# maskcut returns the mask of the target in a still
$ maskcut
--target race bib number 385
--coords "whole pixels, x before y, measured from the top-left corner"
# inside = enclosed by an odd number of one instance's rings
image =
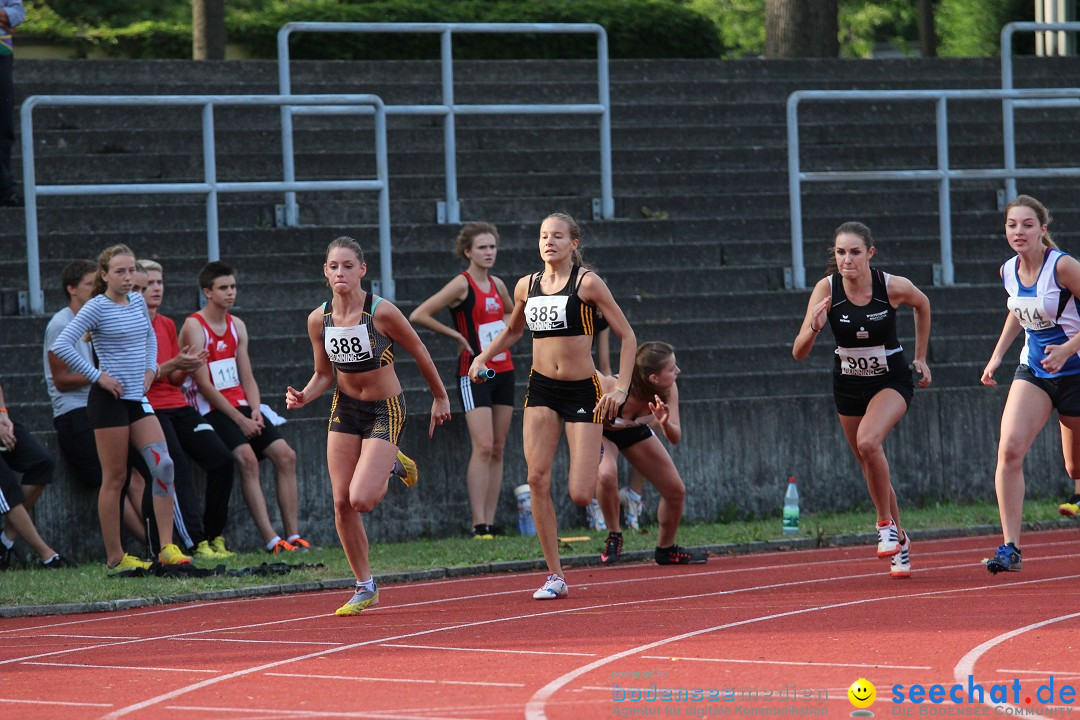
[[[850,348],[838,347],[837,352],[840,358],[841,374],[851,376],[874,376],[888,373],[888,362],[883,345],[863,348]]]
[[[329,359],[334,363],[355,363],[371,359],[372,351],[366,325],[348,327],[330,327],[324,328],[324,348]]]
[[[545,331],[567,329],[566,307],[569,296],[562,296],[542,296],[532,297],[527,300],[525,311],[525,318],[530,330],[535,331]]]

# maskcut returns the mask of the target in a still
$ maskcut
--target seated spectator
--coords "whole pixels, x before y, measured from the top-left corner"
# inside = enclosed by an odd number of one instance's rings
[[[84,375],[74,372],[49,349],[82,307],[91,298],[98,265],[91,260],[74,260],[62,269],[62,287],[68,299],[68,305],[56,313],[47,325],[44,337],[44,377],[52,405],[54,427],[61,455],[65,462],[68,474],[87,488],[95,489],[101,486],[102,471],[96,448],[94,433],[87,415],[86,406],[91,383]],[[128,490],[121,496],[121,510],[124,526],[132,535],[142,542],[146,542],[146,533],[139,508],[145,485],[144,476],[140,471],[129,468]],[[93,354],[89,340],[84,337],[76,345],[77,352],[89,362],[93,363]]]
[[[4,530],[0,534],[0,570],[6,570],[12,564],[14,540],[20,535],[38,555],[46,568],[54,569],[74,566],[71,562],[59,554],[40,537],[28,512],[28,507],[16,473],[22,473],[22,484],[35,489],[35,497],[40,496],[40,488],[51,482],[54,464],[45,448],[21,425],[12,420],[0,387],[0,514],[4,519]]]
[[[234,464],[232,454],[211,426],[195,409],[188,405],[180,387],[192,371],[206,364],[207,350],[195,351],[191,346],[179,347],[174,321],[158,312],[164,296],[163,267],[152,259],[139,262],[147,271],[146,286],[143,293],[157,339],[158,370],[146,395],[162,427],[175,468],[174,479],[179,515],[175,516],[175,534],[197,558],[223,559],[234,555],[226,549],[223,535],[234,478]],[[195,461],[206,473],[205,512],[200,514],[192,477],[191,460]]]
[[[309,549],[310,545],[298,532],[298,496],[296,472],[296,454],[273,425],[265,422],[260,407],[260,395],[248,353],[248,335],[245,323],[227,312],[235,303],[237,288],[234,269],[228,264],[216,261],[205,265],[198,275],[200,287],[208,302],[203,309],[188,316],[181,329],[180,346],[190,346],[197,352],[208,350],[207,363],[193,372],[194,383],[189,382],[189,401],[205,417],[232,452],[241,475],[243,495],[268,552],[273,554]],[[259,463],[260,458],[269,458],[275,467],[278,504],[286,538],[282,539],[272,527],[260,484]]]

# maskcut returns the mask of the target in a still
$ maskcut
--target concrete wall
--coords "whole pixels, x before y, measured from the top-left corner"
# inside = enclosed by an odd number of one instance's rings
[[[803,511],[836,511],[871,507],[863,479],[842,435],[830,395],[687,402],[681,408],[685,441],[671,452],[688,488],[687,519],[692,522],[779,514],[787,476],[798,478]],[[917,392],[911,409],[885,444],[902,509],[944,500],[992,500],[998,426],[1006,389],[971,388]],[[394,479],[384,502],[365,519],[372,541],[455,536],[468,531],[469,519],[464,477],[469,445],[466,427],[460,415],[427,438],[428,417],[412,413],[402,447],[418,461],[422,479],[411,491]],[[317,545],[336,545],[329,485],[325,467],[325,420],[292,420],[281,429],[299,455],[301,531]],[[39,502],[35,517],[44,537],[62,552],[99,560],[102,554],[94,494],[68,483],[59,469],[56,481]],[[1057,423],[1051,421],[1038,437],[1026,463],[1029,496],[1060,496],[1066,488]],[[517,517],[511,488],[526,481],[519,410],[508,438],[504,489],[497,521],[512,527]],[[237,486],[232,499],[228,540],[231,547],[253,549],[260,542]],[[584,512],[570,503],[565,491],[566,458],[564,442],[555,461],[554,486],[561,526],[583,526]],[[273,497],[272,471],[264,461],[263,486],[275,525],[280,529]],[[656,494],[649,489],[646,506],[655,508]],[[828,373],[822,373],[821,385],[828,388]],[[43,435],[42,439],[54,448],[52,435]]]

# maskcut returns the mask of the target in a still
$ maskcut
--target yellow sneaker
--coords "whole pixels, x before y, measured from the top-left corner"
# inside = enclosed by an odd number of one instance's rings
[[[418,473],[417,464],[409,457],[399,451],[391,474],[398,476],[405,485],[409,487],[415,486],[418,480]]]
[[[203,540],[198,543],[193,554],[196,558],[212,560],[220,557],[218,554],[210,545],[207,540]]]
[[[217,536],[210,541],[209,545],[219,558],[227,558],[234,557],[236,553],[227,550],[223,536]]]
[[[129,554],[125,553],[120,562],[113,566],[107,566],[107,572],[112,573],[117,573],[130,570],[142,569],[145,570],[150,568],[151,563],[146,561],[141,560]]]
[[[1059,505],[1059,514],[1066,517],[1076,517],[1080,516],[1080,504],[1070,501]]]
[[[162,565],[186,565],[191,564],[192,558],[186,555],[179,549],[177,545],[171,543],[164,546],[159,553],[158,558],[158,562]]]
[[[373,590],[362,589],[358,587],[353,596],[349,601],[335,612],[335,616],[346,616],[359,615],[365,608],[378,604],[378,591],[377,587]]]

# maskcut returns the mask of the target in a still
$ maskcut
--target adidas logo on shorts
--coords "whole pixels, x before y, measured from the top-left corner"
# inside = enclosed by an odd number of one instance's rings
[[[577,414],[586,414],[586,410],[582,408],[579,408],[578,412],[577,410]]]

